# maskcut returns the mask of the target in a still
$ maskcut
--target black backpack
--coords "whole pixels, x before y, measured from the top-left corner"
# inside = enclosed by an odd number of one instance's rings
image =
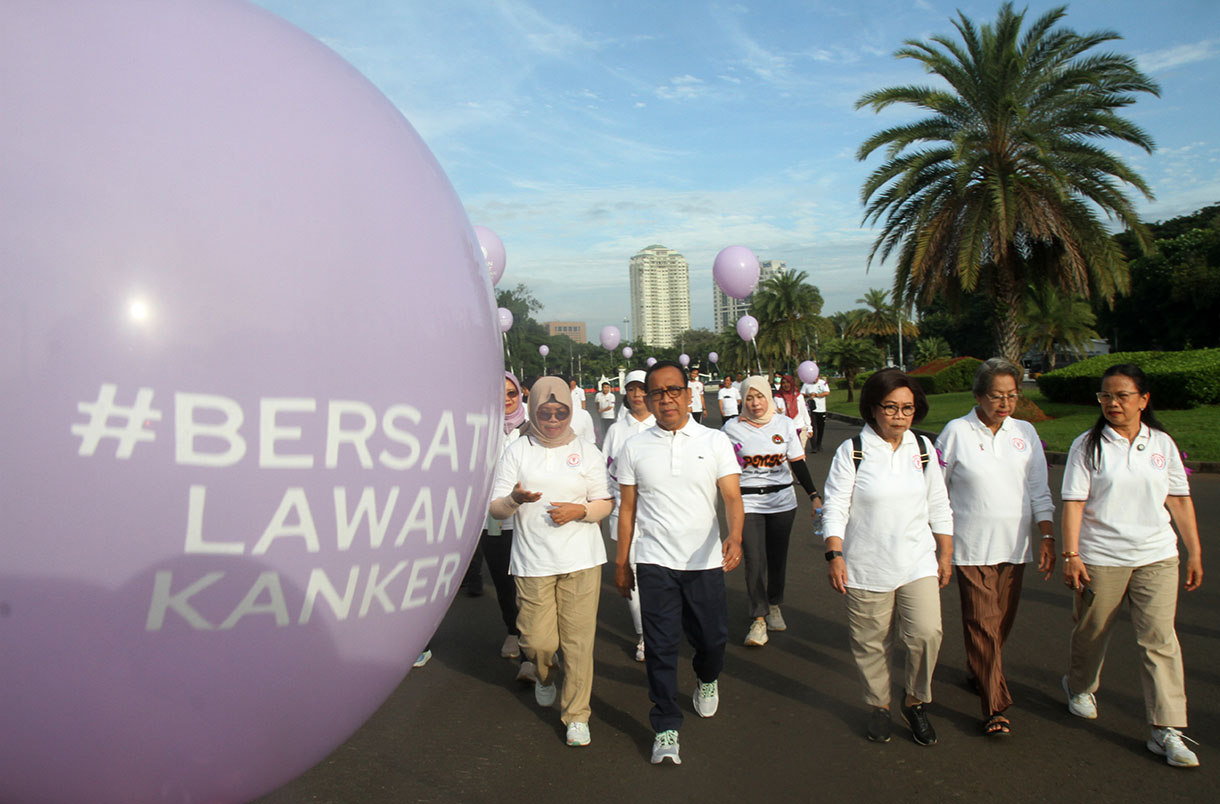
[[[930,461],[929,442],[927,438],[917,434],[916,438],[920,448],[920,457],[922,470],[926,473],[927,468]],[[862,438],[860,435],[852,436],[851,442],[852,446],[852,458],[854,466],[857,471],[864,456],[862,449]]]

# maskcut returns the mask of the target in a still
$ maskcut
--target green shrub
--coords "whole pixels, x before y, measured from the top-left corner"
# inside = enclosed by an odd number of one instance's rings
[[[1146,373],[1155,408],[1186,408],[1220,402],[1220,349],[1201,349],[1181,352],[1121,352],[1097,356],[1042,375],[1037,380],[1040,391],[1051,401],[1076,404],[1096,404],[1096,392],[1100,389],[1101,375],[1112,366],[1125,363],[1136,364]]]
[[[864,383],[876,372],[874,371],[865,371],[857,374],[855,380],[855,388],[858,389],[862,387]],[[846,378],[842,378],[836,381],[836,388],[839,390],[847,390],[848,387]]]
[[[960,357],[935,361],[912,372],[910,376],[920,384],[926,395],[970,391],[974,376],[982,361],[972,357]]]

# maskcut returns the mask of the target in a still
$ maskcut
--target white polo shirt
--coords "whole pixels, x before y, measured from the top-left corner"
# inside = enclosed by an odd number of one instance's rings
[[[721,403],[723,408],[722,416],[734,416],[739,415],[740,411],[739,405],[741,398],[739,391],[734,387],[722,387],[718,392],[718,399]]]
[[[527,436],[517,440],[506,449],[499,463],[492,494],[493,499],[508,495],[519,482],[526,491],[542,493],[542,498],[536,502],[523,504],[517,511],[509,571],[513,576],[536,577],[564,574],[604,564],[608,560],[598,524],[576,520],[559,526],[552,521],[548,513],[552,502],[571,502],[583,504],[589,501],[610,498],[603,456],[596,447],[578,438],[563,446],[551,448],[542,447]]]
[[[740,484],[742,489],[772,486],[786,486],[783,490],[763,494],[743,493],[743,505],[745,513],[767,514],[787,511],[796,508],[797,500],[792,484],[793,476],[788,464],[790,460],[805,457],[793,420],[774,414],[766,425],[756,427],[738,418],[726,423],[723,428],[735,450],[742,474]]]
[[[515,528],[515,516],[502,520],[494,519],[488,511],[485,527],[490,535],[500,535],[505,531],[512,532]],[[497,461],[496,471],[499,472],[500,462],[503,458],[503,452],[523,435],[522,425],[509,431],[504,440],[504,448],[501,452],[501,456]]]
[[[677,570],[703,570],[721,568],[722,558],[719,525],[716,513],[717,481],[722,477],[741,472],[729,439],[723,432],[705,427],[688,417],[685,426],[673,432],[654,426],[627,441],[614,463],[619,484],[636,486],[635,561],[640,564],[654,564]]]
[[[642,422],[629,414],[613,423],[607,431],[603,446],[603,450],[608,466],[608,485],[614,500],[614,507],[609,517],[610,535],[611,539],[617,541],[618,512],[621,499],[621,494],[616,473],[615,460],[629,439],[655,425],[655,417],[650,413]]]
[[[830,389],[827,381],[820,376],[814,383],[806,383],[801,386],[800,393],[804,398],[809,399],[809,394],[818,393],[828,393]],[[813,411],[816,413],[822,413],[826,412],[826,397],[816,397],[811,400],[814,406]]]
[[[693,379],[688,382],[688,387],[691,393],[691,411],[698,413],[703,412],[704,406],[704,386],[702,382],[697,379]]]
[[[1046,460],[1037,431],[1029,422],[1006,417],[994,434],[978,417],[976,408],[966,415],[949,422],[936,440],[953,514],[954,528],[954,565],[987,566],[1003,563],[1027,563],[1033,560],[1033,543],[1040,535],[1035,522],[1053,521],[1054,505],[1048,483]]]
[[[1178,556],[1177,538],[1165,503],[1167,496],[1189,496],[1190,489],[1177,446],[1167,433],[1143,425],[1132,443],[1107,424],[1101,435],[1101,458],[1098,469],[1090,469],[1086,463],[1085,432],[1075,439],[1070,449],[1064,474],[1061,495],[1063,501],[1085,501],[1078,548],[1084,563],[1100,566],[1141,566]]]
[[[585,441],[591,445],[595,445],[596,441],[596,434],[592,418],[588,411],[581,408],[577,407],[572,410],[572,417],[571,426],[578,438]]]
[[[586,395],[584,390],[578,386],[578,387],[571,389],[571,396],[573,404],[576,409],[584,409],[586,400]]]
[[[888,592],[924,577],[937,575],[934,533],[953,535],[953,516],[940,467],[932,446],[926,471],[921,466],[920,448],[913,433],[908,430],[896,451],[869,426],[865,425],[861,433],[863,458],[858,473],[853,463],[851,439],[844,441],[836,451],[824,489],[824,516],[825,538],[841,537],[848,579],[847,586],[870,591]]]
[[[604,420],[613,420],[615,417],[615,395],[611,392],[598,392],[595,397],[595,402],[601,418]]]

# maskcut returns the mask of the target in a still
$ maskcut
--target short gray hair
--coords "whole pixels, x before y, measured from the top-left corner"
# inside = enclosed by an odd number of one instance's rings
[[[972,393],[976,396],[985,395],[990,389],[997,375],[1007,374],[1013,377],[1019,390],[1023,380],[1024,371],[1003,357],[994,357],[983,362],[976,371],[972,387]]]

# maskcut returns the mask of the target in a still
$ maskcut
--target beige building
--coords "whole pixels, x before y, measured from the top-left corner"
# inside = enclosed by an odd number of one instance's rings
[[[713,295],[713,326],[715,332],[734,331],[738,320],[744,315],[750,312],[754,294],[751,294],[744,299],[737,299],[727,295],[718,286],[714,286]],[[788,272],[785,260],[759,260],[760,267],[759,284],[778,274]]]
[[[586,327],[585,322],[553,321],[544,323],[548,336],[554,336],[560,334],[566,335],[577,343],[583,343],[586,339]]]
[[[680,253],[660,245],[651,245],[632,257],[629,264],[632,317],[632,335],[634,341],[657,347],[671,347],[677,343],[680,335],[690,328],[689,264]]]

